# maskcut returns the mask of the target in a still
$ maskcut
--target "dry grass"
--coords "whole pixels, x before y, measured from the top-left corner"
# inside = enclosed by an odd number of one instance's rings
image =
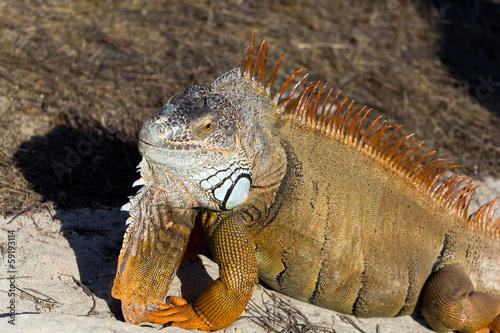
[[[45,1],[7,0],[0,3],[0,197],[0,214],[12,214],[41,206],[44,201],[63,207],[98,205],[116,206],[126,200],[139,157],[136,151],[136,134],[143,119],[152,114],[174,93],[195,82],[207,84],[236,65],[254,29],[257,40],[268,39],[271,50],[269,58],[276,59],[283,50],[286,54],[278,82],[295,69],[307,66],[313,80],[329,81],[331,85],[390,118],[438,149],[438,155],[455,161],[463,167],[462,172],[473,176],[498,175],[500,159],[500,33],[498,1],[345,1],[215,1],[73,1],[51,0]]]
[[[266,332],[275,333],[336,333],[336,331],[331,327],[316,325],[309,320],[306,315],[288,301],[264,290],[261,295],[262,306],[251,300],[250,299],[246,311],[250,320],[264,329]],[[355,323],[352,324],[357,327]]]

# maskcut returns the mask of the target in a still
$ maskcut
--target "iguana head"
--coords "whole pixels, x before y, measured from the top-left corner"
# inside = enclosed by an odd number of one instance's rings
[[[224,96],[212,92],[206,87],[202,85],[196,85],[187,88],[184,93],[174,95],[153,117],[146,120],[139,134],[139,150],[148,163],[154,173],[168,170],[193,196],[200,208],[215,210],[230,210],[246,201],[251,183],[251,172],[250,163],[240,144],[238,123],[240,116],[237,109]]]

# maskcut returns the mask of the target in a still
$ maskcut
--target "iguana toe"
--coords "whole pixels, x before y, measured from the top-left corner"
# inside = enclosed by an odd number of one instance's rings
[[[185,299],[178,297],[169,297],[169,300],[173,305],[161,304],[158,305],[158,310],[151,313],[146,317],[145,321],[163,324],[168,324],[185,329],[213,330],[213,328],[201,317],[197,314],[192,305],[188,303]]]

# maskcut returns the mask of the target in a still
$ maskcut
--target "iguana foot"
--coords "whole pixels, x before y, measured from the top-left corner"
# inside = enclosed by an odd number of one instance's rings
[[[473,286],[467,274],[457,265],[450,265],[442,268],[431,276],[424,287],[422,301],[422,313],[429,326],[437,331],[445,331],[456,330],[462,332],[500,333],[500,301],[486,293],[475,291]]]
[[[172,305],[162,304],[158,304],[158,310],[151,313],[145,318],[145,321],[163,324],[169,323],[173,326],[176,326],[185,329],[214,330],[215,329],[208,325],[204,319],[198,315],[191,304],[190,304],[184,299],[180,297],[170,297],[168,298]]]

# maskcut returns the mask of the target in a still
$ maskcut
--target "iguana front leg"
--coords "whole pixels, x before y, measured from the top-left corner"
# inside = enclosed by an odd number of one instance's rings
[[[207,227],[215,260],[219,265],[220,277],[209,286],[199,297],[193,305],[189,304],[181,298],[175,297],[169,298],[173,305],[160,304],[158,310],[149,314],[145,321],[160,323],[171,323],[171,325],[187,329],[216,330],[226,327],[238,318],[242,313],[252,294],[254,286],[258,283],[256,256],[248,234],[244,225],[237,215],[233,214],[220,219],[216,216],[211,219],[213,223],[209,222]]]
[[[474,288],[467,274],[457,265],[450,265],[442,268],[431,276],[424,287],[422,301],[422,313],[427,323],[435,330],[441,332],[456,330],[462,332],[485,332],[500,333],[500,301],[493,297],[485,293],[474,291]]]

